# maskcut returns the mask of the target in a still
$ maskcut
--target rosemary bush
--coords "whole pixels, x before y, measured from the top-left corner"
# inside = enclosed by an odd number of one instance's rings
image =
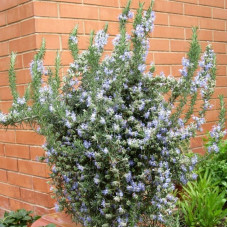
[[[32,80],[23,97],[19,97],[16,90],[14,65],[16,55],[12,53],[9,73],[10,85],[13,96],[13,106],[8,114],[0,113],[0,123],[5,126],[24,122],[38,125],[37,133],[46,136],[46,158],[52,171],[51,175],[53,188],[57,200],[56,209],[61,210],[66,209],[67,213],[71,214],[74,220],[86,226],[134,226],[139,222],[144,222],[148,224],[165,223],[165,217],[169,215],[176,203],[176,199],[172,194],[176,183],[186,184],[189,179],[196,179],[193,169],[197,161],[196,156],[188,156],[181,152],[181,146],[192,138],[204,122],[205,111],[210,107],[209,100],[215,85],[215,55],[209,44],[199,61],[201,49],[197,40],[197,29],[193,27],[193,34],[187,58],[182,59],[181,77],[177,79],[171,76],[166,77],[163,73],[154,75],[155,68],[153,64],[147,72],[145,63],[149,47],[148,34],[153,31],[155,16],[151,5],[145,12],[141,3],[134,18],[132,35],[126,33],[126,24],[128,19],[133,17],[129,1],[119,18],[120,32],[113,41],[114,49],[111,55],[101,59],[104,48],[108,38],[107,26],[96,34],[91,33],[90,44],[87,50],[79,54],[77,43],[77,27],[71,32],[68,44],[75,62],[70,64],[66,77],[60,78],[60,57],[57,53],[54,72],[44,70],[43,59],[45,52],[45,45],[44,41],[31,64],[31,72]],[[201,92],[203,103],[198,115],[191,118],[193,113],[198,91]],[[200,69],[195,76],[194,72],[198,69],[198,60]],[[48,80],[42,80],[44,73]],[[187,108],[187,112],[183,116],[183,110]]]

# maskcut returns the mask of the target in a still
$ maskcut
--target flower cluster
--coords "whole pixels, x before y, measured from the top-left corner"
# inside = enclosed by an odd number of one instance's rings
[[[210,136],[212,140],[212,145],[208,146],[208,152],[210,153],[214,153],[212,152],[218,153],[219,151],[218,143],[221,141],[226,134],[226,130],[222,130],[222,128],[219,123],[218,125],[213,126],[212,130],[210,132]]]
[[[188,57],[182,59],[183,68],[181,72],[182,77],[178,80],[171,76],[166,77],[163,73],[155,76],[153,64],[150,70],[146,72],[146,59],[149,47],[148,34],[153,30],[155,16],[151,6],[144,13],[142,4],[136,14],[131,37],[126,32],[126,24],[128,19],[134,17],[127,6],[119,17],[121,25],[120,32],[113,41],[114,47],[113,53],[101,60],[102,52],[108,39],[107,28],[98,32],[92,39],[88,50],[78,54],[77,29],[74,29],[69,38],[69,46],[74,59],[62,81],[59,76],[60,62],[59,55],[56,59],[55,72],[50,73],[46,82],[42,82],[41,78],[44,71],[43,62],[44,50],[44,43],[31,65],[32,85],[32,94],[29,89],[24,97],[20,98],[13,89],[14,103],[11,112],[7,115],[0,112],[0,122],[4,125],[25,121],[38,124],[40,128],[39,133],[46,137],[46,159],[51,169],[52,189],[58,202],[55,207],[59,212],[65,208],[75,221],[80,222],[85,226],[135,226],[142,220],[166,223],[166,217],[170,215],[176,203],[176,198],[172,195],[177,183],[187,184],[188,180],[195,179],[194,169],[198,158],[189,156],[182,152],[183,145],[187,143],[204,122],[204,111],[199,113],[199,117],[193,115],[193,121],[188,124],[181,111],[185,104],[186,97],[195,93],[200,89],[207,104],[214,85],[215,56],[209,45],[206,50],[200,63],[201,69],[193,80],[190,76],[198,67],[199,51],[197,39],[193,39]],[[177,108],[173,103],[180,97],[180,104]],[[188,113],[192,112],[194,104],[194,98]],[[216,129],[212,130],[215,137],[219,137]],[[166,97],[171,92],[171,102]],[[27,104],[29,99],[33,100],[32,105]],[[14,88],[14,77],[10,87]]]

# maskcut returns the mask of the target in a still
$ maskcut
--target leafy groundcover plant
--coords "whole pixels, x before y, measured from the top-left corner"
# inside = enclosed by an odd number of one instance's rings
[[[210,108],[209,99],[213,92],[215,84],[215,55],[209,44],[199,61],[201,49],[198,43],[196,30],[194,27],[192,39],[187,57],[182,59],[181,77],[177,79],[171,76],[166,77],[163,73],[154,75],[154,65],[147,71],[146,62],[149,46],[148,36],[154,26],[155,15],[152,9],[152,4],[145,12],[141,3],[134,18],[133,29],[131,35],[126,32],[126,22],[133,17],[129,1],[119,18],[120,32],[113,41],[114,49],[112,54],[101,60],[103,50],[108,38],[107,26],[96,34],[91,33],[90,44],[87,51],[79,53],[77,43],[77,26],[70,35],[69,45],[74,61],[70,65],[66,76],[61,79],[60,74],[60,58],[57,54],[54,73],[48,69],[46,73],[42,62],[46,50],[44,42],[31,64],[31,72],[32,80],[23,97],[19,97],[16,90],[14,66],[16,54],[12,53],[9,76],[13,97],[13,104],[9,114],[0,113],[0,121],[2,125],[6,126],[24,122],[39,125],[37,132],[47,138],[45,146],[48,164],[52,171],[51,175],[53,188],[57,201],[56,210],[64,210],[72,216],[74,221],[79,222],[86,226],[134,226],[140,222],[147,225],[154,225],[166,222],[165,218],[171,214],[177,200],[172,194],[176,183],[186,184],[189,179],[195,179],[197,175],[192,172],[197,161],[196,156],[188,156],[181,151],[181,145],[195,135],[196,130],[201,128],[206,110]],[[192,116],[197,97],[199,90],[203,100],[201,108],[197,116]],[[43,79],[43,74],[47,74],[47,80]],[[199,64],[200,70],[194,74]],[[187,112],[183,116],[183,110],[187,108]]]
[[[224,218],[227,214],[227,209],[223,209],[224,204],[226,200],[226,191],[221,191],[216,183],[214,183],[211,175],[209,169],[206,169],[204,173],[199,175],[198,181],[194,182],[190,182],[185,186],[183,187],[183,191],[181,195],[182,199],[179,204],[180,206],[180,216],[183,217],[184,222],[185,226],[198,227],[207,227],[224,226],[226,222]]]
[[[21,209],[16,211],[6,212],[5,211],[4,216],[1,220],[0,218],[0,227],[25,227],[29,226],[34,222],[42,216],[33,216],[31,215],[32,211],[26,211],[25,209]]]

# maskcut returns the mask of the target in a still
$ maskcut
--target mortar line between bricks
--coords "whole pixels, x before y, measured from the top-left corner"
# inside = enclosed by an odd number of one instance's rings
[[[20,36],[21,37],[16,37],[4,40],[1,40],[0,42],[14,41],[15,40],[30,36],[39,34],[38,35],[42,34],[47,35],[55,35],[59,34],[64,35],[69,35],[70,31],[68,33],[52,32],[36,32]],[[219,30],[203,28],[200,28],[200,31],[209,31],[222,32],[226,32],[226,30]],[[184,40],[181,38],[175,38],[157,37],[150,37],[153,39],[162,39],[179,40]],[[191,29],[191,27],[179,26],[175,26],[173,25],[170,27],[175,28],[182,28]],[[80,32],[78,36],[87,36],[90,34],[88,33],[85,34],[81,33]],[[159,26],[164,27],[169,27],[169,26],[161,24],[159,24]],[[215,41],[213,42],[218,42],[225,43],[225,41]],[[115,35],[110,35],[110,37],[115,37]],[[86,20],[84,21],[89,21],[87,20]],[[188,40],[190,40],[189,38]],[[155,28],[156,30],[156,27]],[[37,49],[38,51],[38,48]]]
[[[176,54],[187,53],[184,51],[177,51],[161,50],[155,50],[151,49],[153,50],[149,50],[148,53],[154,53],[158,54],[159,53]],[[17,55],[22,55],[31,53],[35,52],[40,49],[34,49],[27,51],[23,52],[19,52],[17,53],[21,53]],[[46,51],[56,53],[56,49],[46,49]],[[8,56],[2,56],[1,55],[0,60],[5,58],[10,55],[6,55]],[[224,55],[227,53],[217,53],[217,55]],[[16,70],[25,69],[29,69],[29,67],[26,67],[22,68]],[[68,50],[67,49],[63,49],[62,52],[68,52]],[[111,50],[107,49],[109,50],[104,50],[107,52],[111,52]],[[171,41],[175,40],[174,41],[178,39],[170,39]],[[202,42],[208,42],[206,41],[199,41]],[[225,64],[219,64],[222,65],[227,65]],[[164,64],[167,65],[171,65],[169,64]],[[5,71],[0,71],[0,72],[4,72]],[[82,50],[86,50],[88,49],[84,49]],[[53,60],[53,64],[54,66],[54,62]],[[67,67],[69,65],[68,63]],[[4,70],[7,71],[9,70]],[[166,40],[165,38],[164,40]],[[186,41],[188,41],[187,39]],[[214,42],[213,40],[212,42]],[[202,51],[201,53],[203,53]],[[164,65],[163,63],[162,65]],[[177,63],[176,65],[178,65]],[[31,60],[32,62],[32,59]],[[180,63],[181,65],[181,62]]]
[[[43,163],[32,160],[26,160],[18,158],[17,159],[17,160],[24,161],[30,162],[29,161],[38,163],[39,164],[46,164],[47,166],[47,163]],[[45,180],[45,178],[50,179],[50,176],[47,177],[35,175],[33,173],[32,176],[40,178],[44,178]],[[27,174],[29,173],[25,173],[18,170],[18,173],[25,174],[29,175]],[[7,184],[9,183],[1,182],[0,183],[4,183]],[[6,170],[8,169],[3,169]],[[16,185],[11,185],[14,186]]]
[[[10,212],[10,209],[5,209],[7,208],[0,207],[0,211],[1,210],[5,211]],[[5,197],[5,196],[4,195],[4,197]],[[8,198],[8,197],[7,196],[7,198]]]
[[[31,203],[27,201],[23,201],[23,200],[17,198],[11,197],[4,195],[0,194],[0,196],[10,199],[16,200],[22,203],[25,203],[30,205],[31,206],[37,206],[42,208],[45,209],[49,210],[55,208],[53,207],[49,207],[51,208],[43,206],[36,204]]]
[[[9,10],[23,5],[29,4],[31,2],[27,1],[29,2],[23,2],[14,6],[11,7],[3,10],[1,11],[0,12],[1,13]]]
[[[61,17],[51,16],[53,17],[47,16],[43,16],[35,15],[31,18],[42,18],[59,19],[67,19],[82,20],[95,21],[99,20],[100,21],[108,21],[106,20],[97,18],[97,19],[82,18],[72,17],[63,17],[59,16]],[[173,15],[186,16],[194,18],[197,17],[205,19],[205,18],[213,20],[212,19],[216,20],[225,21],[226,21],[226,19],[218,18],[214,18],[202,16],[197,15],[183,14],[168,12],[160,11],[155,11],[158,12],[164,15]],[[114,22],[118,23],[118,20],[107,20],[110,22]],[[1,27],[0,28],[5,27],[3,26]],[[13,23],[15,23],[14,21]]]
[[[0,29],[6,27],[12,26],[13,25],[20,24],[20,23],[34,18],[34,15],[31,16],[26,18],[24,18],[18,21],[13,21],[15,22],[8,23],[0,27]]]
[[[9,182],[5,183],[7,182],[1,182],[0,180],[0,184],[3,184],[16,187],[20,189],[22,188],[23,189],[30,190],[31,191],[32,189],[33,192],[40,193],[47,195],[51,194],[51,191],[50,193],[46,193],[40,192],[30,188],[27,188],[20,186],[8,183]],[[0,195],[2,195],[1,192]]]

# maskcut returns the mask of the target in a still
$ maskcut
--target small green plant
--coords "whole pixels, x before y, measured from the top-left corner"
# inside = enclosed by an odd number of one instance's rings
[[[183,191],[181,194],[181,199],[179,202],[179,209],[180,215],[184,222],[185,226],[198,227],[211,227],[223,225],[224,221],[223,220],[227,212],[226,208],[224,211],[223,208],[224,202],[226,201],[225,197],[226,191],[220,192],[219,187],[214,184],[212,177],[209,171],[210,170],[206,170],[204,174],[199,175],[198,181],[194,182],[190,182],[185,186],[183,187]]]
[[[199,167],[198,172],[200,173],[204,173],[206,169],[209,169],[211,173],[211,176],[213,180],[213,183],[217,183],[221,190],[222,191],[226,190],[227,186],[227,140],[221,140],[218,145],[219,151],[219,153],[213,153],[211,154],[207,153],[206,155],[199,164]],[[208,144],[212,142],[210,140],[209,138]]]
[[[24,209],[20,209],[16,211],[6,212],[5,211],[4,216],[1,220],[0,218],[0,227],[26,227],[30,225],[42,216],[33,216],[31,215],[32,211],[27,211]]]

